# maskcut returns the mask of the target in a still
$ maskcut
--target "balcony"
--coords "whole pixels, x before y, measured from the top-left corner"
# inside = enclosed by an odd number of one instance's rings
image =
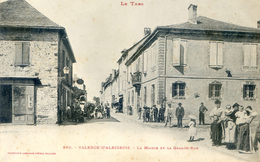
[[[139,71],[136,72],[132,74],[131,73],[132,79],[132,84],[135,88],[137,93],[138,93],[139,96],[140,92],[141,84],[141,79],[142,73]]]
[[[141,75],[142,77],[141,72],[138,71],[136,72],[132,74],[131,73],[132,79],[132,85],[134,86],[138,84],[141,84]]]

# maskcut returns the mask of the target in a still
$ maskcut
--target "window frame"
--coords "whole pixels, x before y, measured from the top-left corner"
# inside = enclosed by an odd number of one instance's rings
[[[25,67],[30,65],[30,50],[31,46],[30,42],[15,42],[15,60],[14,62],[15,66]],[[26,52],[28,53],[27,56],[26,56]],[[24,57],[28,57],[29,58],[26,58]]]
[[[243,84],[243,93],[242,91],[243,94],[242,95],[244,100],[255,100],[256,98],[256,91],[257,93],[256,88],[256,84],[252,83],[245,83],[247,84]],[[253,90],[250,90],[249,86],[254,86]],[[253,94],[253,97],[250,97],[250,92],[254,93]],[[246,86],[248,86],[248,89],[246,89]]]
[[[155,84],[152,84],[151,87],[151,105],[152,107],[155,103]]]
[[[184,39],[176,38],[172,40],[172,66],[178,66],[176,67],[181,66],[187,66],[187,43],[188,41]],[[177,46],[175,49],[176,44]]]
[[[209,67],[213,68],[214,69],[220,69],[224,67],[224,44],[225,46],[224,42],[220,41],[210,41],[209,44]],[[213,54],[211,51],[211,47],[214,47],[213,45],[215,45],[215,51],[216,50]],[[211,57],[214,57],[215,54],[215,60]],[[221,61],[218,60],[222,59],[221,60]],[[211,63],[214,62],[216,63]]]
[[[147,87],[145,85],[144,90],[144,105],[147,105]]]
[[[222,88],[223,84],[220,82],[215,82],[217,81],[210,83],[209,86],[209,90],[208,88],[209,92],[208,97],[211,99],[215,100],[216,99],[221,99],[222,97]],[[220,89],[218,90],[216,90],[216,86],[220,86]],[[219,94],[217,97],[216,94],[218,91],[219,93]],[[212,87],[214,88],[211,88]]]
[[[256,43],[244,43],[243,46],[243,68],[246,69],[257,69],[258,67],[258,44]],[[252,58],[252,56],[251,51],[252,51],[254,45],[255,47],[255,58]],[[246,46],[249,46],[249,49],[248,49],[250,52],[249,54],[246,54]],[[246,57],[250,58],[249,59],[248,61],[250,62],[248,64],[250,65],[246,65]],[[255,66],[251,65],[253,64],[252,61],[255,60]]]
[[[172,97],[175,99],[183,99],[187,98],[184,96],[186,96],[185,91],[186,93],[186,84],[185,82],[177,81],[179,82],[172,83]],[[183,85],[183,88],[181,89],[180,90],[180,85]],[[180,95],[180,92],[183,92],[183,95]]]

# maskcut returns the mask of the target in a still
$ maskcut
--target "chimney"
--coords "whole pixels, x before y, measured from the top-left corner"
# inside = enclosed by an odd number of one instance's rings
[[[188,6],[189,14],[189,21],[194,24],[197,24],[196,17],[197,19],[197,5],[190,4],[189,8]]]
[[[257,21],[257,28],[260,28],[260,21]]]
[[[145,36],[151,34],[151,28],[144,28],[144,34]]]

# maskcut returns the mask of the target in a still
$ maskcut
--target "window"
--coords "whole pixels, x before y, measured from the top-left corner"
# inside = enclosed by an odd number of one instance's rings
[[[18,66],[25,66],[29,65],[30,48],[30,43],[28,42],[16,42],[15,45],[15,65]]]
[[[209,98],[216,99],[217,98],[221,98],[221,92],[222,84],[219,82],[215,82],[210,84],[209,85]]]
[[[147,89],[148,88],[144,87],[144,105],[147,105]]]
[[[180,82],[175,82],[177,83],[173,83],[172,86],[172,97],[176,98],[177,99],[185,99],[185,91],[186,83]]]
[[[188,41],[179,39],[174,39],[173,42],[173,66],[185,66],[186,64],[186,54],[187,48],[186,50],[187,42]]]
[[[250,84],[245,84],[243,87],[243,98],[247,100],[249,100],[254,99],[256,95],[255,94],[256,85]]]
[[[257,67],[257,45],[255,44],[256,45],[250,44],[244,44],[244,67],[252,68]]]
[[[155,103],[155,85],[153,83],[151,91],[151,101],[152,107]]]
[[[134,91],[132,89],[132,105],[134,105]]]
[[[156,59],[157,53],[157,44],[156,43],[152,45],[151,55],[152,59],[151,58],[152,64],[152,66],[156,66],[156,62],[157,58]]]
[[[147,73],[148,59],[147,61],[148,57],[147,56],[148,54],[147,49],[144,53],[144,62],[143,60],[144,64],[144,72]]]
[[[210,67],[215,68],[222,68],[223,66],[223,42],[210,42]]]
[[[128,92],[128,104],[130,104],[130,92]]]

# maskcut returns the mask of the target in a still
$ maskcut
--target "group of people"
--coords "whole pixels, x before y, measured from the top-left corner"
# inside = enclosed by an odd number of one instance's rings
[[[67,109],[67,117],[68,121],[83,122],[84,122],[83,112],[80,108],[80,107],[73,108],[75,107],[73,106],[68,106]]]
[[[221,101],[216,99],[215,103],[216,107],[211,111],[209,115],[212,121],[211,126],[211,137],[213,145],[214,146],[220,146],[223,141],[226,145],[228,149],[236,148],[239,152],[244,153],[250,153],[253,149],[253,142],[251,132],[250,124],[257,115],[257,113],[253,111],[251,106],[247,106],[245,109],[244,106],[237,104],[236,102],[233,106],[229,105],[226,106],[226,110],[221,107]]]
[[[165,109],[163,107],[157,108],[156,105],[152,105],[154,106],[151,108],[145,106],[144,108],[143,106],[143,110],[142,110],[141,106],[138,110],[138,114],[140,120],[141,119],[142,113],[143,112],[143,122],[163,122],[164,120],[164,115]]]
[[[175,115],[177,119],[177,127],[180,128],[182,127],[182,120],[184,116],[185,112],[183,106],[182,108],[182,103],[178,103],[178,107],[176,108]],[[165,126],[167,126],[168,122],[171,127],[171,121],[174,116],[174,110],[172,106],[172,104],[173,103],[169,102],[168,101],[165,113],[166,118],[165,122]]]
[[[101,105],[100,109],[96,108],[95,109],[95,118],[101,119],[104,118],[110,118],[110,110],[109,103],[105,103],[104,107],[102,102]]]
[[[171,125],[171,121],[174,116],[174,110],[172,107],[172,103],[170,102],[168,102],[166,108],[164,108],[163,103],[159,109],[158,109],[156,105],[152,105],[154,106],[151,108],[145,106],[142,110],[141,106],[138,110],[138,114],[140,120],[142,116],[143,118],[143,122],[165,122],[165,126],[167,126],[169,122],[170,127]],[[184,116],[184,108],[183,108],[181,103],[177,104],[179,105],[176,109],[175,114],[178,120],[177,127],[182,127],[182,120]],[[143,113],[143,117],[142,115]]]

